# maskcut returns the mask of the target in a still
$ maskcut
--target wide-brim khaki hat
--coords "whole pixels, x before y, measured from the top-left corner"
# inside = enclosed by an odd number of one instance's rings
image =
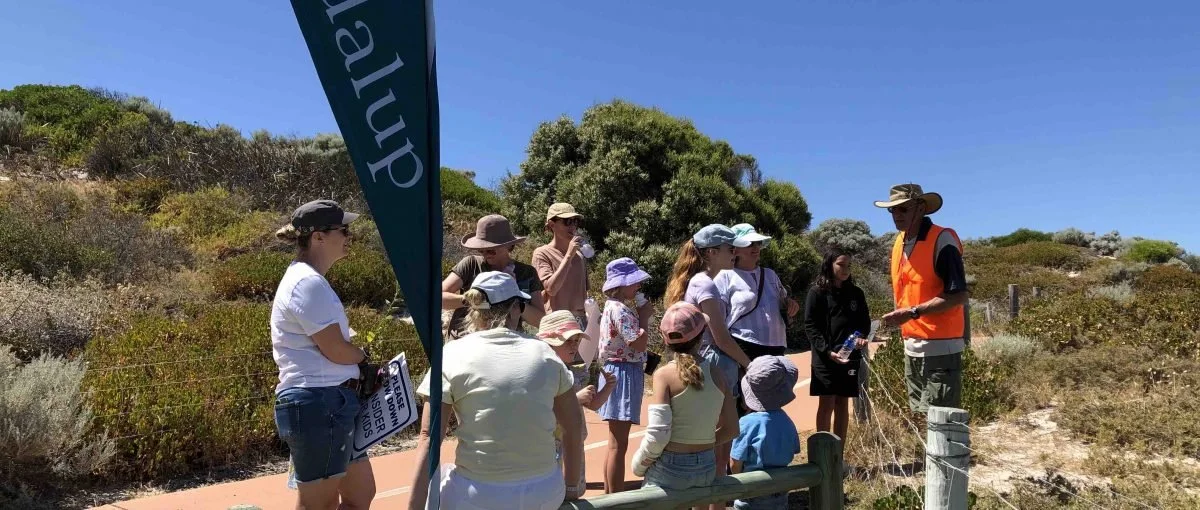
[[[921,185],[911,184],[902,184],[893,186],[890,190],[888,201],[875,201],[874,206],[882,208],[889,208],[914,201],[920,201],[926,204],[926,210],[925,214],[929,215],[939,211],[943,204],[943,199],[940,194],[933,192],[924,192]]]
[[[461,241],[462,246],[469,249],[486,249],[507,246],[525,241],[526,237],[518,237],[513,234],[509,220],[501,215],[494,214],[485,216],[477,221],[475,233],[466,234]]]

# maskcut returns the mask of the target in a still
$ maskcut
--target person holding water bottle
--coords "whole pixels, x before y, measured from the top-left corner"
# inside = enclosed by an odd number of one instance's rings
[[[535,249],[532,256],[532,263],[544,288],[546,313],[557,310],[568,310],[583,324],[587,324],[585,305],[588,290],[587,259],[594,255],[594,251],[577,232],[579,226],[584,217],[576,212],[573,206],[567,203],[554,203],[548,209],[545,222],[545,229],[552,233],[553,238],[549,243]]]
[[[851,275],[851,258],[849,254],[835,250],[825,255],[818,275],[807,296],[805,308],[805,332],[812,346],[810,395],[819,397],[816,424],[817,431],[833,432],[845,442],[849,416],[849,398],[859,398],[858,371],[871,326],[871,320],[864,292],[856,286]]]

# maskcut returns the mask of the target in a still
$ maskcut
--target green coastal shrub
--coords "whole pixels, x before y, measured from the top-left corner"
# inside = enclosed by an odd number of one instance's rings
[[[1049,233],[1034,230],[1025,228],[1021,228],[1009,234],[988,239],[990,244],[997,247],[1010,247],[1030,243],[1053,242],[1053,235]]]
[[[1072,351],[1094,345],[1153,346],[1159,353],[1191,359],[1200,358],[1200,292],[1168,292],[1164,293],[1139,293],[1125,303],[1110,299],[1095,299],[1082,294],[1074,294],[1034,302],[1022,310],[1020,315],[1010,325],[1011,332],[1039,339],[1050,352]]]
[[[381,307],[396,296],[397,288],[395,276],[387,257],[380,252],[354,247],[347,257],[334,264],[326,276],[331,285],[345,304]],[[212,271],[211,280],[216,294],[225,299],[271,300],[281,278],[294,257],[292,253],[273,251],[262,251],[235,256],[218,264]]]
[[[17,180],[0,187],[0,270],[20,271],[41,280],[53,279],[63,273],[77,279],[93,276],[108,284],[141,281],[159,270],[175,269],[190,262],[190,254],[169,235],[154,232],[140,215],[123,211],[116,207],[114,194],[102,188],[78,187],[68,183]]]
[[[95,416],[95,431],[106,431],[118,444],[112,473],[125,479],[145,480],[162,479],[196,470],[258,461],[285,451],[276,436],[272,399],[279,371],[272,359],[269,332],[270,304],[242,302],[191,306],[183,318],[173,319],[151,313],[134,317],[127,331],[90,342],[84,355],[89,368],[84,381]],[[375,360],[387,360],[400,351],[406,352],[413,377],[424,373],[427,363],[413,326],[368,310],[352,309],[347,311],[352,327],[359,332],[358,345],[369,343]]]
[[[62,483],[96,473],[103,469],[115,452],[113,441],[102,435],[88,435],[92,412],[81,389],[81,382],[85,375],[84,365],[80,362],[44,354],[27,363],[21,363],[7,346],[0,345],[0,414],[3,418],[3,425],[0,429],[0,450],[6,452],[0,466],[0,507],[9,508],[7,500],[15,496],[46,496],[49,492],[59,490]]]
[[[492,212],[498,214],[502,206],[499,198],[492,192],[477,185],[470,177],[459,171],[443,167],[440,173],[441,194],[443,202],[452,202]]]
[[[12,108],[0,108],[0,147],[25,148],[25,138],[23,134],[24,130],[25,118],[24,114]]]
[[[1013,409],[1015,400],[1013,394],[1015,383],[1014,376],[1022,360],[1027,359],[1023,350],[1014,350],[1011,356],[1003,352],[989,352],[989,358],[979,357],[972,348],[963,351],[962,362],[963,385],[961,406],[969,412],[973,423],[986,423]],[[916,416],[909,410],[904,375],[905,357],[903,343],[898,336],[894,336],[876,351],[871,361],[872,374],[869,391],[874,405],[896,416],[906,416],[923,421],[923,417]],[[875,387],[881,383],[886,385],[886,391]]]
[[[1183,250],[1176,244],[1168,241],[1148,240],[1139,240],[1131,243],[1128,247],[1122,254],[1122,258],[1131,261],[1158,264],[1166,263],[1174,258],[1183,254]]]

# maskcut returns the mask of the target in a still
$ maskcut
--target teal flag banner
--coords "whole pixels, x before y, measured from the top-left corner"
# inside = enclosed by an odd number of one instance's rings
[[[292,0],[292,7],[339,128],[344,139],[366,199],[429,360],[432,381],[441,381],[440,279],[442,251],[442,210],[440,192],[439,123],[432,0]],[[431,424],[440,424],[441,384],[431,384]],[[440,434],[431,437],[428,468],[433,479],[439,462]]]

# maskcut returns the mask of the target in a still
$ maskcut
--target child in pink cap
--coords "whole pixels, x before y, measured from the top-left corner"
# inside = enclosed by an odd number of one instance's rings
[[[656,370],[653,376],[653,393],[649,409],[649,421],[644,438],[632,461],[633,473],[644,477],[644,486],[655,486],[671,490],[710,485],[718,474],[716,448],[733,440],[738,434],[738,424],[734,400],[722,377],[714,377],[712,365],[701,360],[700,350],[702,333],[707,329],[708,319],[697,306],[679,301],[667,309],[659,326],[667,348],[672,354],[672,360]],[[717,503],[718,508],[724,508],[723,503]]]

